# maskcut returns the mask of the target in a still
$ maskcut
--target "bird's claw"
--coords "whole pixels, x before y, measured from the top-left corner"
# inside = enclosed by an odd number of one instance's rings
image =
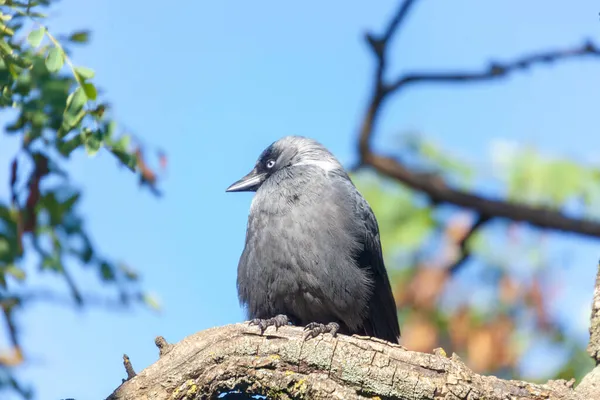
[[[249,321],[249,325],[257,325],[260,330],[260,334],[262,335],[266,329],[270,326],[274,326],[276,331],[279,327],[287,325],[289,322],[288,316],[280,314],[272,318],[266,319],[261,319],[257,318]]]
[[[303,330],[307,331],[304,337],[304,340],[317,337],[319,334],[323,334],[328,332],[333,336],[331,337],[336,337],[336,335],[341,326],[338,323],[332,322],[325,325],[325,324],[313,322],[307,325]]]

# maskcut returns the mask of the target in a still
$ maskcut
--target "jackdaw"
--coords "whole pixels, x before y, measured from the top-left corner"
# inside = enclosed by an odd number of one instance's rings
[[[287,136],[275,142],[263,151],[251,172],[227,188],[227,192],[254,191],[247,226],[245,246],[238,264],[237,286],[240,303],[245,307],[251,324],[258,325],[262,334],[268,326],[278,327],[289,323],[304,326],[307,331],[305,338],[328,332],[372,336],[398,344],[400,333],[395,303],[382,255],[378,223],[369,205],[356,188],[339,162],[328,150],[315,140],[299,136]]]

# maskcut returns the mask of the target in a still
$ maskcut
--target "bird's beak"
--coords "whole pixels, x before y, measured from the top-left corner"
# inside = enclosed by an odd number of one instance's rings
[[[266,174],[257,172],[256,168],[249,173],[231,185],[226,189],[226,192],[235,192],[252,191],[256,191],[266,178]]]

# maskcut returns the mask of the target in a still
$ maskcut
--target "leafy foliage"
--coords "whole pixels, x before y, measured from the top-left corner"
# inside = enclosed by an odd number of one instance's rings
[[[12,370],[24,360],[15,316],[26,303],[39,297],[47,300],[54,295],[50,292],[38,293],[28,289],[30,274],[55,274],[63,277],[75,304],[85,306],[91,301],[80,289],[69,271],[75,264],[96,269],[101,282],[117,287],[120,294],[117,302],[123,306],[138,300],[156,308],[157,302],[134,285],[139,275],[129,268],[106,257],[93,245],[83,219],[76,209],[82,193],[72,185],[67,167],[72,153],[84,150],[91,156],[100,151],[107,151],[113,154],[118,162],[138,174],[141,182],[155,190],[156,174],[143,162],[143,154],[139,147],[134,147],[130,136],[118,133],[116,122],[110,118],[108,105],[100,99],[93,79],[96,73],[90,68],[74,64],[70,55],[69,47],[87,43],[90,36],[88,31],[75,32],[60,41],[41,22],[46,16],[41,12],[50,5],[51,0],[23,1],[0,0],[0,112],[10,121],[5,127],[5,134],[18,139],[22,146],[9,164],[10,186],[10,199],[0,199],[0,306],[12,348],[0,354],[0,390],[14,390],[26,397],[32,397],[32,391],[14,378]],[[37,263],[37,270],[28,270],[24,262],[25,256]]]

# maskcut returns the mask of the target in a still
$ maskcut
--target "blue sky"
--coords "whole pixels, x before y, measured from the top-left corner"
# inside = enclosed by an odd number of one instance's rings
[[[78,28],[92,28],[92,44],[75,52],[74,62],[94,68],[119,121],[149,143],[165,149],[169,156],[169,172],[162,186],[166,194],[160,201],[137,188],[135,177],[116,166],[113,157],[103,152],[92,160],[80,154],[71,165],[74,177],[85,189],[82,209],[95,242],[105,254],[124,260],[142,272],[144,286],[159,295],[165,311],[160,315],[141,309],[115,313],[96,308],[80,312],[61,306],[37,305],[26,311],[20,321],[29,360],[22,377],[36,383],[39,400],[105,398],[125,377],[120,358],[126,352],[138,371],[157,360],[153,337],[161,334],[171,343],[204,328],[241,321],[244,317],[238,304],[235,283],[237,262],[243,246],[250,194],[225,194],[224,189],[251,168],[261,150],[279,137],[292,133],[318,138],[348,165],[354,158],[354,140],[370,86],[373,61],[361,38],[366,29],[382,30],[398,1],[361,2],[357,1],[179,1],[172,8],[139,0],[117,1],[63,0],[52,11],[51,31],[65,33]],[[411,129],[422,131],[455,154],[485,166],[491,141],[500,139],[540,145],[546,152],[589,160],[597,156],[600,138],[596,133],[600,86],[600,60],[585,60],[538,67],[501,82],[468,86],[415,86],[387,104],[378,131],[378,145],[391,142],[394,134]],[[447,68],[484,68],[491,58],[502,61],[526,51],[580,44],[586,37],[600,42],[599,6],[595,0],[572,2],[522,1],[432,0],[419,3],[393,47],[390,72]],[[560,315],[583,339],[597,255],[593,241],[567,237],[556,244],[574,252]],[[0,159],[4,165],[15,145],[2,136]],[[82,271],[77,277],[94,287],[94,276]],[[0,176],[0,196],[6,196],[6,176]],[[64,290],[62,281],[56,279],[57,290]]]

